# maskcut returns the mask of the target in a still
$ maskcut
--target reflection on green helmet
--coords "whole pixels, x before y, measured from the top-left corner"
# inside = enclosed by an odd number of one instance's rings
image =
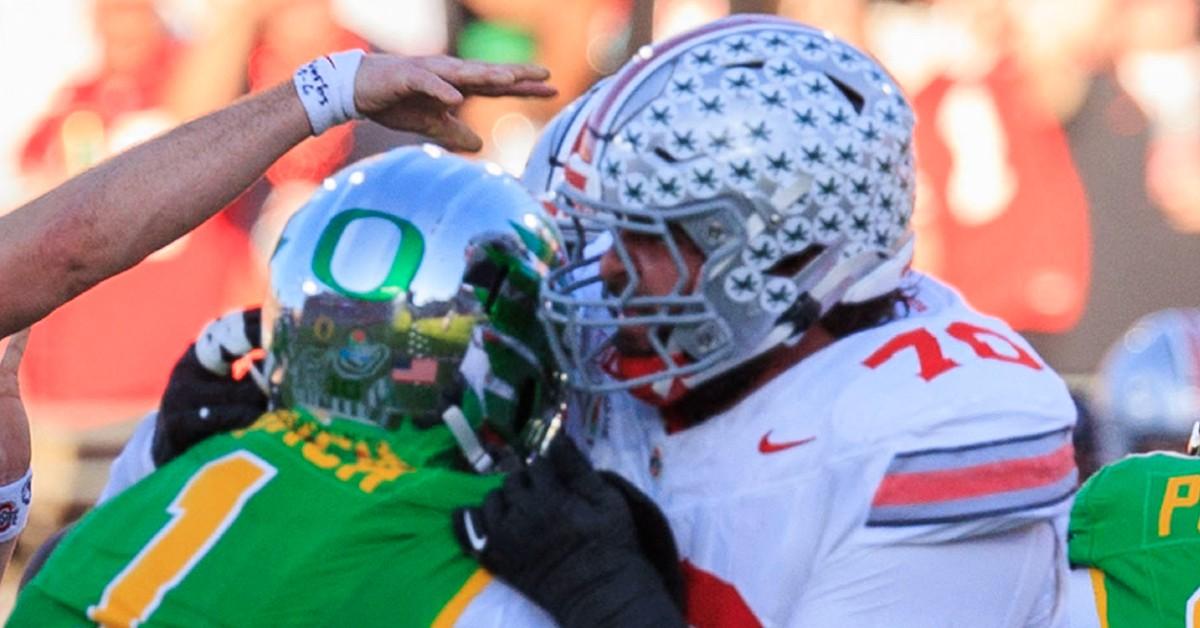
[[[560,405],[560,380],[536,315],[540,279],[561,262],[562,248],[555,226],[516,181],[489,167],[427,147],[398,149],[351,165],[329,180],[289,222],[270,261],[271,295],[264,313],[264,331],[274,403],[280,407],[302,407],[323,420],[342,418],[395,429],[407,422],[420,429],[442,424],[448,414],[465,417],[471,429],[486,431],[485,443],[515,445],[521,454],[542,440]]]

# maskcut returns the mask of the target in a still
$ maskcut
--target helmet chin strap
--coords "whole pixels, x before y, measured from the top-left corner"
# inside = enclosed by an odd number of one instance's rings
[[[494,460],[486,451],[466,417],[458,406],[451,406],[442,413],[442,420],[450,430],[464,456],[475,471],[479,473],[487,473],[496,466]]]
[[[274,404],[275,400],[273,393],[271,381],[271,377],[280,366],[273,352],[267,350],[261,369],[257,368],[252,364],[249,373],[259,387],[269,400],[269,404]]]
[[[263,394],[269,397],[270,395],[270,387],[266,375],[267,369],[258,367],[251,362],[248,366],[247,372],[254,381]]]
[[[840,302],[859,303],[878,297],[898,287],[914,256],[915,235],[910,232],[900,239],[892,249],[893,254],[862,276],[842,295]]]
[[[830,246],[794,276],[794,281],[799,285],[811,284],[811,288],[799,296],[792,308],[798,311],[791,325],[780,325],[767,336],[760,348],[764,351],[780,341],[776,331],[786,334],[782,342],[790,346],[798,342],[808,328],[837,305],[843,303],[860,303],[880,296],[897,287],[913,256],[914,238],[910,232],[895,244],[890,255],[881,260],[877,252],[863,252],[839,263],[845,240]]]

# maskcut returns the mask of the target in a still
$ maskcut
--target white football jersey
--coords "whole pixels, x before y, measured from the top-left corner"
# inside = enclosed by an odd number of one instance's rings
[[[914,273],[910,280],[916,299],[906,315],[893,322],[843,338],[800,362],[728,410],[682,431],[667,434],[653,409],[626,395],[609,395],[596,415],[574,432],[598,465],[619,471],[652,496],[668,516],[680,551],[689,588],[689,620],[699,626],[811,625],[863,625],[998,625],[1050,625],[1063,621],[1066,569],[1062,532],[1077,480],[1070,439],[1076,411],[1064,383],[1005,322],[972,311],[952,289]]]

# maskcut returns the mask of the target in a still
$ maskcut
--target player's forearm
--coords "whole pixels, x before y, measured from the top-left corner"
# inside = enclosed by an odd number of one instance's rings
[[[194,121],[110,159],[0,219],[0,292],[7,302],[0,312],[0,337],[29,325],[70,299],[104,279],[131,266],[200,224],[240,194],[286,151],[311,133],[310,125],[290,81]]]

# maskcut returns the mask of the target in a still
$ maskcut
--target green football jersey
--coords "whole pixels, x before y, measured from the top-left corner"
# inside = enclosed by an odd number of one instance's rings
[[[285,411],[266,414],[249,429],[210,438],[87,515],[64,539],[40,572],[19,595],[9,626],[132,625],[358,626],[363,625],[421,626],[450,625],[472,597],[491,577],[460,550],[453,536],[449,514],[457,506],[477,503],[501,481],[498,476],[480,476],[450,469],[458,449],[445,427],[387,433],[366,425],[337,421],[327,428],[307,416]]]
[[[1161,452],[1129,457],[1101,469],[1080,488],[1072,511],[1069,530],[1069,557],[1072,565],[1090,568],[1094,596],[1102,627],[1200,626],[1200,512],[1200,458]]]

